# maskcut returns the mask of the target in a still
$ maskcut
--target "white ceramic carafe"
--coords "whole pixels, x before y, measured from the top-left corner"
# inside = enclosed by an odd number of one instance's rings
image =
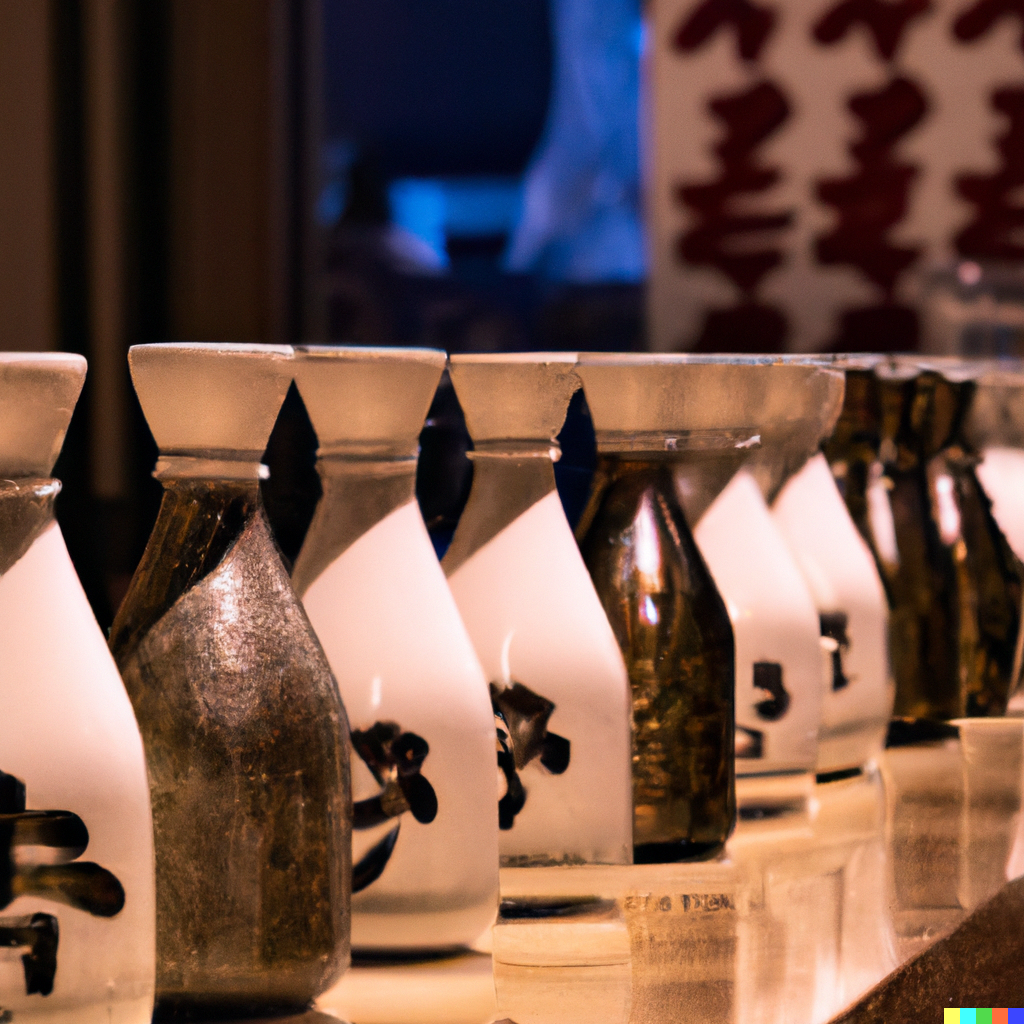
[[[353,733],[352,777],[354,798],[352,944],[355,949],[425,951],[474,945],[488,930],[496,915],[498,892],[498,795],[494,721],[485,678],[432,547],[414,493],[418,436],[445,363],[444,353],[432,350],[311,348],[296,349],[294,376],[319,440],[318,467],[325,490],[294,568],[293,581],[338,681]]]
[[[802,460],[830,430],[842,406],[843,382],[840,372],[818,367],[800,389],[775,396],[774,412],[760,411],[759,447],[753,449],[750,467],[739,471],[705,511],[693,533],[730,613],[736,642],[736,776],[813,772],[817,762],[817,740],[822,711],[823,658],[819,617],[813,596],[766,502],[793,464]],[[764,387],[769,391],[786,387],[785,379],[772,373],[772,365],[763,365]],[[741,786],[737,793],[742,807],[745,791]]]
[[[457,604],[487,675],[499,726],[507,736],[510,778],[502,799],[500,847],[503,866],[631,862],[632,828],[629,683],[622,657],[555,491],[553,461],[560,454],[555,438],[579,382],[573,370],[575,355],[562,354],[451,356],[450,373],[473,440],[474,481],[468,501],[443,564]]]
[[[736,763],[738,776],[814,770],[821,705],[822,660],[817,611],[810,593],[752,475],[741,469],[703,515],[693,534],[729,610],[736,642]]]
[[[77,355],[0,353],[0,1020],[34,1022],[74,1020],[78,1024],[144,1024],[152,1015],[155,971],[155,904],[152,820],[143,746],[128,696],[78,579],[52,511],[60,482],[49,478],[84,380],[87,363]]]
[[[785,484],[773,504],[773,516],[807,582],[820,618],[824,664],[821,721],[818,739],[817,773],[829,773],[864,766],[882,751],[894,694],[887,656],[887,602],[872,555],[850,517],[824,455],[818,453]]]

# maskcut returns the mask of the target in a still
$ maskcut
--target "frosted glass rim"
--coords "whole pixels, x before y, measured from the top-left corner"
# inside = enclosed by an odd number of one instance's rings
[[[738,354],[653,353],[629,353],[579,352],[577,362],[581,365],[605,365],[631,367],[642,366],[705,365],[742,365],[757,366],[780,365],[786,361],[782,354],[766,355]]]
[[[579,359],[579,352],[515,352],[513,353],[458,353],[449,356],[449,362],[455,365],[471,365],[475,364],[496,365],[529,365],[560,364],[574,367]]]
[[[87,369],[87,361],[85,357],[77,353],[55,352],[51,351],[41,352],[23,352],[5,351],[0,353],[0,364],[11,365],[40,366],[48,366]]]
[[[987,356],[933,356],[918,354],[894,354],[885,356],[874,368],[877,376],[884,380],[910,380],[925,372],[937,373],[952,383],[983,380],[989,374],[1006,373],[1024,374],[1024,360],[1012,357],[1006,358]]]
[[[175,341],[173,342],[157,342],[134,345],[129,348],[129,354],[144,351],[189,352],[203,352],[215,354],[239,355],[278,356],[289,359],[293,353],[293,346],[256,343],[232,342]]]
[[[448,357],[444,350],[426,347],[370,346],[342,345],[298,345],[293,348],[296,361],[314,361],[323,360],[357,362],[391,361],[396,362],[413,362],[444,367]]]

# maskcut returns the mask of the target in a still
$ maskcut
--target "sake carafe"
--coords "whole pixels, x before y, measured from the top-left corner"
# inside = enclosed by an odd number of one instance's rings
[[[419,435],[446,358],[436,350],[308,347],[297,351],[294,376],[319,440],[318,467],[324,491],[294,569],[294,582],[337,677],[352,723],[355,811],[353,945],[360,950],[430,951],[470,946],[488,932],[496,914],[498,887],[498,787],[494,719],[486,680],[435,555],[414,494]]]
[[[890,605],[889,647],[896,687],[894,713],[901,717],[935,719],[1004,714],[1015,671],[1021,612],[1022,565],[999,528],[975,471],[977,456],[962,431],[978,368],[960,362],[924,363],[897,359],[877,367],[883,422],[880,452],[884,468],[882,499],[890,515],[872,517],[872,546]]]
[[[818,452],[784,485],[773,505],[773,516],[804,576],[818,611],[824,668],[816,769],[822,775],[864,766],[882,750],[893,703],[894,689],[889,668],[887,644],[887,603],[872,555],[849,515],[824,455]]]
[[[679,357],[581,355],[578,368],[595,425],[599,457],[591,498],[577,529],[583,557],[624,658],[631,688],[632,712],[633,853],[636,863],[669,862],[712,853],[723,845],[735,823],[734,744],[734,643],[728,612],[691,534],[676,494],[673,467],[689,451],[736,452],[754,436],[728,415],[735,410],[713,367],[692,364]]]
[[[154,987],[154,895],[152,818],[142,743],[128,697],[72,565],[53,513],[61,483],[50,476],[85,377],[86,363],[81,356],[55,353],[0,353],[0,670],[0,1020],[140,1024],[151,1019]]]
[[[853,521],[818,441],[828,441],[840,430],[846,435],[840,442],[853,449],[857,417],[865,408],[864,366],[863,360],[846,358],[831,364],[846,371],[846,381],[854,384],[845,397],[839,427],[834,428],[823,418],[821,436],[807,435],[807,445],[793,445],[795,472],[770,491],[774,521],[785,539],[813,597],[819,620],[824,667],[816,768],[820,777],[857,769],[875,758],[882,750],[893,703],[893,689],[887,653],[887,602],[870,549]],[[866,504],[868,480],[877,447],[866,444],[866,456],[844,462],[844,479]]]
[[[450,374],[473,441],[473,482],[469,498],[443,563],[456,602],[486,673],[501,740],[505,790],[499,802],[501,865],[508,866],[629,862],[632,858],[632,827],[629,684],[623,659],[572,534],[556,489],[553,462],[560,456],[556,438],[579,380],[573,371],[576,355],[550,354],[451,356]]]
[[[165,489],[154,531],[111,630],[110,644],[130,695],[143,736],[154,811],[157,895],[157,1013],[237,1014],[303,1007],[337,978],[349,961],[350,805],[347,720],[336,683],[279,556],[260,500],[261,454],[292,378],[290,347],[216,344],[159,344],[132,347],[129,358],[134,386],[161,453],[154,473]]]
[[[729,610],[736,640],[736,775],[754,780],[739,787],[740,806],[801,807],[815,769],[822,700],[822,658],[820,621],[812,594],[766,502],[837,417],[842,402],[842,374],[818,365],[737,357],[736,366],[757,382],[757,404],[744,410],[745,421],[756,426],[760,442],[746,466],[733,477],[699,520],[693,533]],[[783,783],[765,776],[792,776]]]

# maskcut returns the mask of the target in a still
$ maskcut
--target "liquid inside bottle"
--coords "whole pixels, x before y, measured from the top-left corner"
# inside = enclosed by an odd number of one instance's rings
[[[625,660],[632,694],[633,834],[635,862],[669,862],[709,854],[722,846],[735,824],[734,747],[734,641],[728,613],[694,541],[676,496],[671,458],[601,454],[589,507],[577,529],[582,553]]]

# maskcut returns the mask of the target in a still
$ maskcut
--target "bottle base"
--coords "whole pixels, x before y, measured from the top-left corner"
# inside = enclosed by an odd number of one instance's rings
[[[309,1003],[300,1005],[270,1004],[254,1002],[204,1001],[200,998],[192,999],[163,998],[157,1000],[152,1017],[153,1024],[164,1022],[205,1022],[215,1021],[270,1020],[280,1017],[290,1017],[305,1013],[309,1008]]]
[[[636,844],[633,849],[633,864],[676,863],[686,861],[698,861],[709,860],[721,852],[725,844],[724,840],[716,842],[695,842],[687,840],[680,840],[672,842]]]

